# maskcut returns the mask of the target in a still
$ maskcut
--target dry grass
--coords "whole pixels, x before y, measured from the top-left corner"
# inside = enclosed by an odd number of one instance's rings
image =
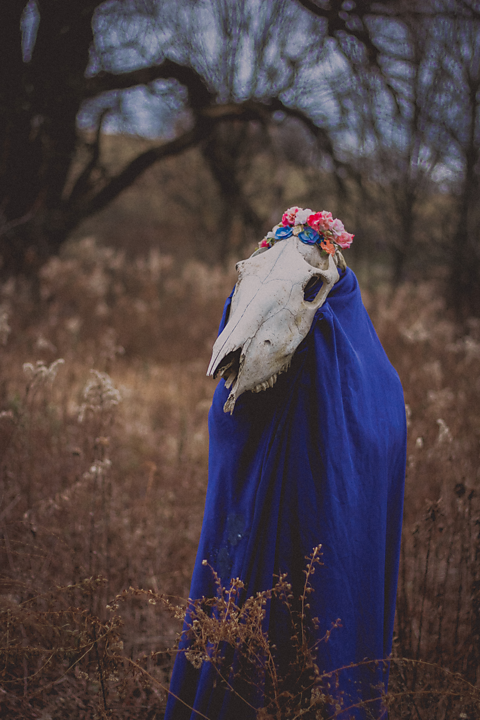
[[[224,300],[235,278],[199,264],[188,264],[180,274],[170,260],[153,252],[147,258],[127,261],[123,255],[85,240],[45,267],[36,296],[17,280],[0,288],[0,438],[1,482],[0,499],[1,567],[0,610],[2,617],[0,710],[6,718],[162,718],[173,651],[183,609],[169,608],[168,597],[186,598],[201,524],[207,473],[207,413],[215,385],[204,374]],[[392,299],[380,290],[365,299],[385,347],[404,384],[410,422],[404,540],[390,697],[390,718],[475,718],[479,716],[480,608],[478,459],[480,438],[480,322],[472,318],[461,333],[447,318],[433,285],[402,286]],[[272,708],[272,718],[284,717]]]

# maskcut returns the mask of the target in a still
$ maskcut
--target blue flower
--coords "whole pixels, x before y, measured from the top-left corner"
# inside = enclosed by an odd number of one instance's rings
[[[279,227],[275,232],[275,238],[279,240],[285,239],[291,237],[293,233],[291,227]]]
[[[305,244],[313,244],[317,243],[320,239],[320,234],[312,228],[308,226],[304,226],[304,230],[301,231],[298,235],[299,239]]]

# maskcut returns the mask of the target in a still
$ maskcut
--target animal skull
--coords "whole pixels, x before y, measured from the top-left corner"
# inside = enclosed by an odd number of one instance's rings
[[[273,386],[280,374],[288,369],[295,351],[310,329],[315,313],[324,303],[332,287],[339,279],[337,264],[344,266],[344,260],[339,251],[335,257],[322,255],[317,245],[304,244],[296,236],[276,243],[269,249],[257,251],[249,258],[237,263],[238,278],[231,304],[230,315],[226,326],[215,342],[207,375],[215,377],[219,374],[225,378],[225,386],[231,390],[224,407],[224,412],[232,414],[238,397],[246,391],[259,392]],[[310,303],[303,298],[306,286],[320,278],[323,283],[315,298]]]

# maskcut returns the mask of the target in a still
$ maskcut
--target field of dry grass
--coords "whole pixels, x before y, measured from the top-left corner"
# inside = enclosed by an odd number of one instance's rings
[[[102,717],[161,720],[178,631],[200,530],[207,475],[207,414],[215,385],[204,374],[223,305],[235,279],[231,273],[189,262],[182,269],[155,251],[136,261],[87,239],[73,245],[46,266],[35,291],[16,281],[0,287],[0,440],[1,630],[0,715],[11,718],[86,719]],[[403,381],[409,420],[408,464],[404,536],[389,704],[391,719],[478,718],[480,714],[480,512],[478,463],[480,440],[480,320],[470,319],[461,330],[446,316],[438,288],[425,284],[401,286],[392,297],[384,287],[364,294],[365,302],[386,350]]]

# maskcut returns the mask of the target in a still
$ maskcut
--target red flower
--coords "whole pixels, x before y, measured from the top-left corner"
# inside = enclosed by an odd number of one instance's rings
[[[318,232],[318,225],[322,218],[322,213],[320,212],[316,212],[308,217],[307,220],[307,224],[312,228]]]
[[[309,216],[307,220],[308,225],[318,232],[318,233],[322,233],[331,229],[333,222],[333,217],[331,213],[326,211],[322,211]]]

